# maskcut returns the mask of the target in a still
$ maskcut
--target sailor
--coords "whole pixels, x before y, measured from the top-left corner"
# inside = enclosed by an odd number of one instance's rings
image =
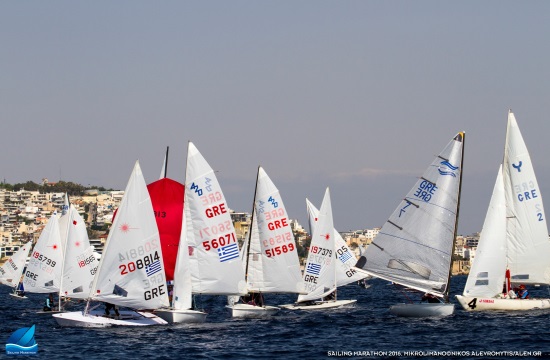
[[[517,297],[520,299],[528,299],[529,295],[527,290],[525,286],[526,285],[521,284],[519,287],[519,292],[518,290]]]
[[[54,302],[53,293],[50,293],[48,297],[49,298],[46,298],[43,309],[43,311],[51,311],[53,310],[53,306]]]
[[[422,296],[421,300],[423,301],[427,301],[429,303],[438,303],[440,302],[438,298],[432,294],[428,293],[426,293]]]
[[[113,304],[109,303],[105,303],[105,316],[108,317],[110,316],[110,310],[114,310],[116,317],[119,317],[120,315],[119,310],[118,312],[118,307]]]

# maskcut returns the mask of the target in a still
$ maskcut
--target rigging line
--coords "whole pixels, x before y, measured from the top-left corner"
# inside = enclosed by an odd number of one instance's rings
[[[398,285],[394,283],[393,285],[399,289],[399,290],[410,303],[413,303],[413,300],[407,296],[406,292],[404,291],[403,287],[398,287]]]

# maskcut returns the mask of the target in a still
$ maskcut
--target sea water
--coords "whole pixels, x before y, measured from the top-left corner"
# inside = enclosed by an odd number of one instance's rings
[[[61,328],[50,315],[39,315],[34,313],[42,308],[45,294],[27,294],[28,300],[18,300],[9,296],[10,287],[0,286],[0,341],[6,342],[12,332],[20,328],[36,325],[35,339],[38,345],[38,356],[50,359],[122,359],[126,358],[149,359],[272,359],[365,358],[427,358],[436,357],[459,358],[499,358],[518,357],[531,358],[550,353],[549,327],[550,321],[550,310],[538,310],[526,312],[465,312],[453,296],[462,292],[466,280],[466,276],[454,276],[451,283],[452,302],[456,305],[454,314],[448,317],[416,319],[396,317],[388,311],[389,305],[419,300],[421,294],[404,290],[379,279],[370,280],[371,288],[365,289],[353,283],[339,289],[339,299],[358,299],[355,307],[312,312],[281,310],[279,314],[268,319],[233,319],[226,307],[226,296],[201,296],[198,303],[208,314],[205,324],[139,327],[114,327],[101,329]],[[266,302],[271,305],[295,302],[296,295],[280,295],[266,295]],[[531,297],[550,297],[546,287],[530,289]],[[0,358],[12,358],[2,350]],[[76,303],[75,308],[83,306]]]

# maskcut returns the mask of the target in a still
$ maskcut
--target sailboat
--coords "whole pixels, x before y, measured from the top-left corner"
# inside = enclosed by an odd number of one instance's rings
[[[114,325],[139,326],[161,324],[167,323],[152,313],[140,311],[122,311],[119,318],[104,317],[99,311],[94,312],[90,308],[90,301],[99,301],[134,309],[155,309],[168,306],[168,299],[160,240],[151,202],[139,163],[136,162],[109,234],[98,269],[91,287],[86,308],[81,312],[67,312],[52,315],[60,326],[103,327]]]
[[[183,208],[184,196],[184,185],[167,177],[168,148],[167,147],[161,173],[161,177],[157,180],[147,185],[151,200],[159,232],[162,251],[163,255],[166,277],[169,282],[174,279],[174,272],[176,265],[176,260],[182,227]]]
[[[355,258],[345,243],[343,247],[340,243],[336,244],[339,234],[334,228],[332,216],[332,209],[329,189],[327,189],[319,212],[308,202],[311,207],[310,212],[310,225],[313,229],[309,251],[303,277],[306,288],[307,294],[298,295],[298,300],[295,304],[281,305],[288,310],[314,310],[336,308],[353,304],[358,300],[337,300],[336,295],[336,289],[339,285],[343,285],[367,277],[352,268],[345,261]],[[311,216],[315,217],[312,222]]]
[[[75,207],[71,204],[66,215],[62,216],[60,223],[66,223],[65,231],[66,235],[63,248],[64,250],[64,256],[62,264],[62,274],[59,299],[64,298],[88,299],[91,287],[99,265],[99,261],[96,256],[90,243],[88,236],[85,222]]]
[[[194,308],[193,304],[193,295],[224,295],[244,293],[244,274],[239,260],[240,254],[237,239],[225,197],[214,171],[193,143],[189,141],[187,153],[187,162],[185,176],[185,187],[183,223],[174,276],[174,294],[171,308],[158,310],[157,314],[169,322],[203,322],[207,314]]]
[[[334,308],[355,304],[356,300],[337,300],[337,287],[361,280],[369,276],[354,269],[357,260],[337,230],[333,228],[333,221],[329,189],[327,188],[320,211],[306,198],[308,217],[312,235],[312,239],[303,277],[308,294],[298,296],[298,301],[294,304],[280,306],[292,310],[312,310]]]
[[[92,281],[97,270],[98,262],[94,254],[88,238],[85,222],[73,205],[68,206],[68,201],[63,210],[64,213],[59,220],[56,212],[52,215],[41,234],[33,250],[23,281],[27,292],[36,293],[58,293],[59,302],[57,309],[50,311],[39,311],[38,313],[50,314],[63,311],[61,302],[63,298],[75,298],[84,299],[88,297]]]
[[[245,317],[268,316],[273,315],[279,311],[280,307],[264,305],[263,294],[270,293],[294,293],[301,294],[307,292],[302,280],[296,244],[285,206],[278,190],[263,168],[259,167],[258,169],[251,222],[248,238],[243,245],[243,253],[242,257],[246,278],[246,290],[248,294],[243,298],[228,297],[228,307],[232,312],[232,317]]]
[[[367,248],[365,258],[360,258],[357,264],[365,264],[361,267],[370,275],[441,298],[446,302],[400,304],[392,306],[390,310],[394,315],[414,317],[443,316],[451,315],[454,311],[454,305],[448,302],[453,250],[456,237],[459,209],[465,134],[461,131],[452,139],[418,180],[384,225],[374,240]]]
[[[32,293],[59,293],[62,274],[62,264],[64,260],[63,249],[60,232],[58,214],[54,212],[48,221],[34,247],[24,275],[23,282],[26,291]]]
[[[14,292],[9,294],[12,296],[19,299],[24,299],[27,297],[18,295],[18,289],[25,266],[26,261],[32,246],[32,241],[29,241],[15,252],[4,264],[0,269],[0,284],[8,285],[14,288]]]
[[[239,294],[245,292],[244,275],[240,260],[240,254],[235,232],[226,201],[214,171],[193,143],[189,141],[186,171],[183,223],[174,276],[173,303],[171,308],[157,310],[156,314],[169,322],[204,322],[207,313],[194,309],[193,304],[193,294],[210,295],[218,295]]]
[[[475,258],[462,295],[456,295],[457,299],[463,308],[468,311],[499,310],[525,310],[550,308],[550,299],[515,299],[508,296],[511,284],[550,284],[550,245],[546,220],[541,195],[528,151],[514,115],[510,110],[508,117],[504,162],[499,171],[486,217]]]

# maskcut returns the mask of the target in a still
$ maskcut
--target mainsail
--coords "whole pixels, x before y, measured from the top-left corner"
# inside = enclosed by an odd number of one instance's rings
[[[335,264],[336,268],[336,286],[338,287],[364,279],[369,275],[356,271],[353,266],[357,263],[357,260],[351,249],[347,245],[338,231],[334,228],[335,251],[335,255],[338,259]],[[319,211],[310,201],[306,199],[306,202],[308,214],[308,218],[311,234],[313,234],[319,217]]]
[[[174,271],[176,264],[176,260],[181,233],[182,225],[184,194],[184,185],[178,182],[168,178],[162,178],[148,185],[147,186],[150,195],[154,213],[159,232],[162,252],[163,253],[164,265],[167,280],[174,280]]]
[[[24,268],[27,258],[32,246],[32,241],[29,241],[13,254],[4,264],[0,269],[0,283],[6,285],[16,288],[19,285]]]
[[[136,162],[109,234],[102,256],[98,271],[92,287],[92,299],[137,309],[155,309],[169,306],[160,240],[151,202],[142,172],[138,162]]]
[[[184,221],[185,227],[182,231],[182,240],[180,254],[187,246],[192,283],[192,292],[196,294],[210,294],[227,295],[244,293],[244,273],[241,265],[239,248],[228,206],[216,176],[213,170],[193,143],[189,142],[186,174],[184,204]]]
[[[55,212],[50,218],[41,233],[32,252],[25,274],[24,280],[23,280],[25,291],[35,293],[42,293],[59,292],[64,257],[63,254],[63,248],[61,244],[61,240],[58,215]]]
[[[304,281],[307,294],[298,296],[298,302],[320,299],[336,290],[336,264],[334,228],[329,188],[327,188],[320,210],[317,217],[317,221],[312,234],[312,238],[304,273]]]
[[[300,269],[296,243],[290,225],[290,220],[278,189],[276,187],[262,167],[258,167],[258,172],[255,197],[247,256],[244,260],[247,271],[247,290],[251,292],[274,293],[305,293]]]
[[[83,299],[88,298],[90,293],[91,285],[97,271],[99,260],[94,256],[93,248],[90,244],[85,223],[83,219],[73,205],[70,205],[69,210],[65,216],[67,219],[66,238],[64,244],[63,277],[61,284],[61,294],[67,297],[71,297]]]
[[[476,252],[476,255],[467,280],[463,294],[466,296],[493,297],[502,292],[505,277],[506,263],[506,208],[502,167],[500,166],[490,202]]]
[[[509,111],[503,167],[504,185],[507,210],[506,216],[507,220],[506,232],[507,242],[507,259],[513,282],[520,282],[526,284],[550,284],[550,242],[541,194],[534,171],[530,156],[516,121],[514,114]]]
[[[366,250],[366,263],[362,268],[372,275],[411,288],[441,296],[448,295],[448,284],[458,215],[463,153],[464,132],[456,135],[433,161],[399,205],[382,228],[380,232]]]

